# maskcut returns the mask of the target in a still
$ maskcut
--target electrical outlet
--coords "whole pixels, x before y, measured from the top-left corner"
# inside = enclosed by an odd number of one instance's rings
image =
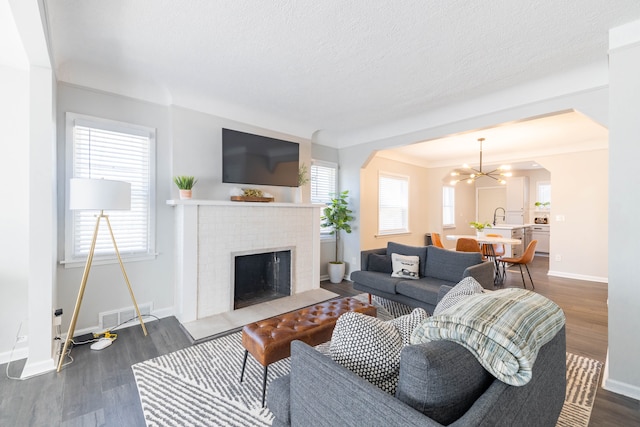
[[[23,335],[19,336],[17,336],[16,341],[16,343],[22,343],[27,341],[28,337],[29,336]]]
[[[561,262],[562,260],[562,255],[558,254],[556,255],[555,256],[555,261]]]

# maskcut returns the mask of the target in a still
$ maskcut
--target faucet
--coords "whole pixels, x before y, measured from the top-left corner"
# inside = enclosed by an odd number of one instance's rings
[[[498,207],[494,210],[493,223],[494,227],[496,224],[496,220],[499,216],[504,222],[506,219],[506,212],[504,208],[502,207]],[[497,211],[501,208],[503,215],[497,215]]]

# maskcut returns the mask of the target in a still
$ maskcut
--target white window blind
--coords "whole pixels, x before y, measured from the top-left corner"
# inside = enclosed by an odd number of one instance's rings
[[[71,133],[71,162],[68,179],[75,178],[100,178],[124,181],[131,183],[131,210],[105,212],[109,217],[121,257],[149,256],[154,254],[152,196],[153,168],[155,133],[153,129],[98,119],[79,117],[69,113],[67,128]],[[84,260],[89,252],[96,220],[96,211],[73,210],[67,213],[70,217],[66,249],[66,262]],[[115,250],[104,220],[100,227],[95,252],[96,258],[110,258],[115,256]]]
[[[324,204],[329,204],[337,192],[337,164],[335,163],[316,160],[312,160],[310,172],[311,196],[311,203]],[[332,230],[326,227],[321,229],[321,236],[329,236]],[[323,215],[322,210],[320,215]]]
[[[443,186],[443,210],[442,212],[443,224],[444,227],[455,227],[455,187],[451,186]]]
[[[387,234],[395,234],[408,232],[409,188],[409,178],[405,176],[379,174],[379,194],[378,233],[382,235]]]

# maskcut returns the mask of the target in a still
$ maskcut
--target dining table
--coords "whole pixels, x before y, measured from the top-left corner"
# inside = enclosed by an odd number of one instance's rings
[[[444,237],[448,240],[456,241],[460,238],[471,238],[476,240],[479,244],[480,252],[493,260],[495,267],[495,271],[494,284],[498,286],[503,285],[506,275],[506,270],[500,271],[499,264],[500,260],[496,255],[494,249],[494,244],[513,245],[521,245],[522,241],[518,239],[503,237],[470,235],[447,235]]]

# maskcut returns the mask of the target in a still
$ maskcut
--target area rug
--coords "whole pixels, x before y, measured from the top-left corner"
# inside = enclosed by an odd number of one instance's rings
[[[274,418],[269,410],[261,407],[262,373],[264,368],[249,356],[243,384],[239,382],[244,350],[241,344],[241,332],[232,334],[143,362],[132,366],[147,427],[163,426],[269,426]],[[561,427],[575,427],[588,426],[603,363],[595,360],[567,353],[567,390],[565,403],[557,425]],[[284,359],[269,366],[268,381],[288,373],[290,368],[289,359]],[[394,317],[383,307],[378,307],[380,318]],[[324,353],[329,349],[325,343],[317,348]],[[392,310],[404,311],[401,307],[393,307]]]

